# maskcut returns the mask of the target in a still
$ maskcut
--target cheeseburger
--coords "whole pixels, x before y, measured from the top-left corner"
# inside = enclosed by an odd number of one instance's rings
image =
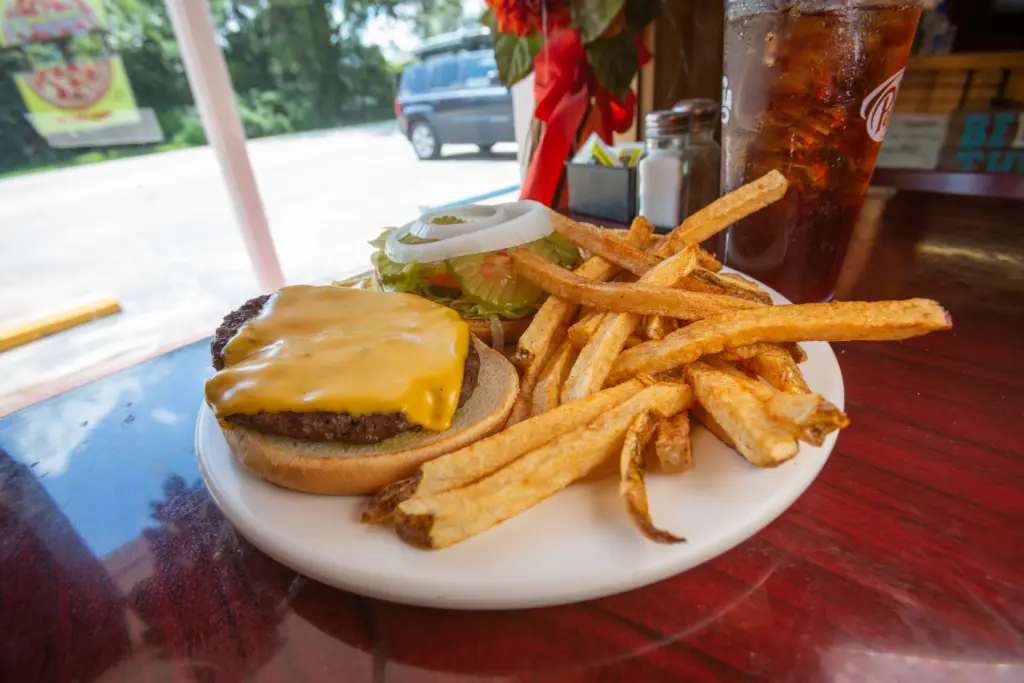
[[[273,294],[252,299],[223,319],[210,348],[216,373],[206,382],[205,396],[239,462],[260,477],[285,487],[320,494],[366,494],[410,475],[418,465],[491,434],[502,427],[518,394],[518,375],[507,359],[470,335],[469,326],[455,310],[412,294],[305,285],[285,287]]]

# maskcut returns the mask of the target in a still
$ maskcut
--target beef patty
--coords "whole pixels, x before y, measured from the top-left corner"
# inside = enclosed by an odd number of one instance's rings
[[[303,412],[261,412],[253,414],[232,414],[224,418],[229,422],[262,432],[316,441],[338,441],[361,444],[377,443],[406,431],[417,430],[419,426],[409,421],[403,413],[374,414],[361,416],[321,411]],[[264,295],[250,300],[223,318],[210,345],[214,369],[220,370],[224,368],[223,349],[245,322],[259,313],[270,296]],[[458,402],[459,408],[470,398],[477,384],[480,362],[479,354],[471,338],[465,362],[463,379]]]

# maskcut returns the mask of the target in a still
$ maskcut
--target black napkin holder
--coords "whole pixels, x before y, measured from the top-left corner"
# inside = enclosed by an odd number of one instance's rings
[[[600,218],[629,225],[638,214],[637,169],[607,166],[595,164],[576,164],[566,161],[566,169],[569,192],[569,208],[573,213]]]

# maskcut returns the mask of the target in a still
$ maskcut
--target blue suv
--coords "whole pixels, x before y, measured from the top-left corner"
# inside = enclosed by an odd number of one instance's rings
[[[400,130],[410,141],[419,159],[435,159],[440,156],[442,146],[447,143],[473,143],[487,153],[495,143],[514,141],[513,109],[510,90],[500,84],[493,52],[489,49],[461,49],[461,43],[456,41],[456,51],[434,52],[407,67],[401,77],[395,108]]]

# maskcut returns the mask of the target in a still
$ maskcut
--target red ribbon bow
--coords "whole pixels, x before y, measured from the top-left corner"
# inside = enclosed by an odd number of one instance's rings
[[[611,144],[613,132],[624,132],[631,127],[636,103],[635,94],[629,89],[624,102],[619,101],[607,90],[599,86],[589,65],[584,47],[576,29],[565,29],[550,37],[534,60],[535,82],[535,118],[547,123],[529,167],[521,191],[521,199],[532,199],[552,207],[565,162],[578,138],[581,142],[586,136],[584,125],[597,133],[606,143]],[[650,55],[637,35],[638,63],[641,67],[649,61]],[[568,193],[563,191],[557,199],[561,202]],[[588,107],[592,97],[594,101],[588,118]]]

